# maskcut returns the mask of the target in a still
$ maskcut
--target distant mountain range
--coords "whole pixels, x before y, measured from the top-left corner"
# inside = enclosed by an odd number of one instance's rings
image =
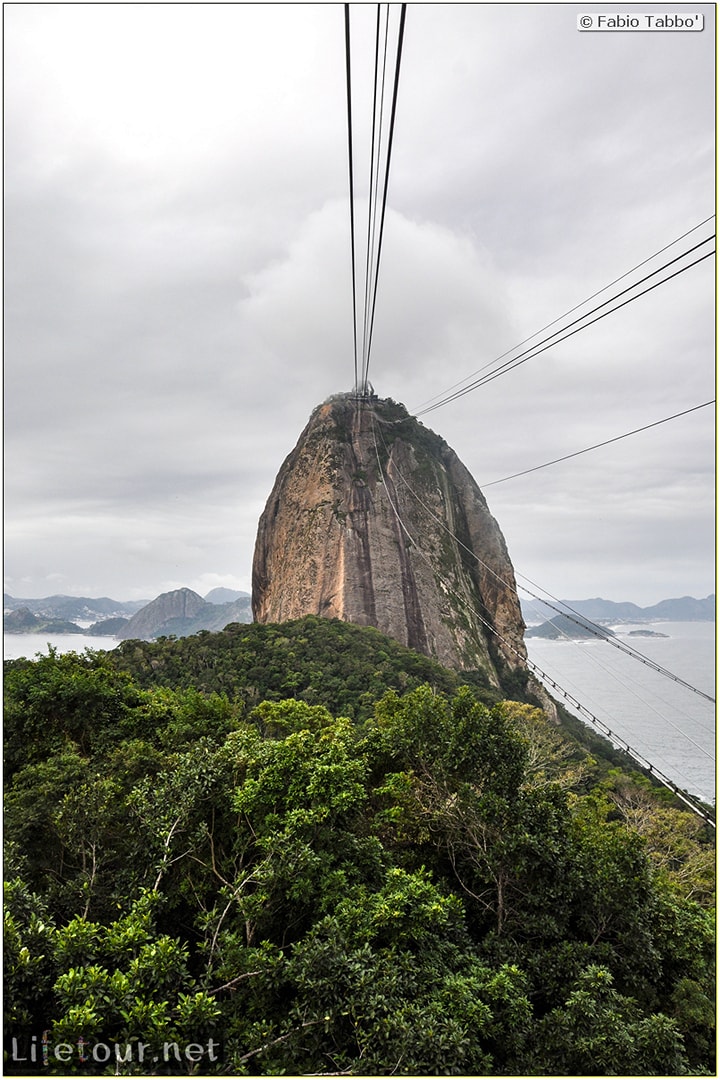
[[[608,601],[600,598],[581,600],[564,600],[559,602],[561,606],[565,606],[588,619],[600,624],[642,623],[661,621],[715,621],[715,594],[702,599],[697,599],[689,596],[664,600],[650,607],[641,607],[633,603]],[[548,619],[552,621],[557,612],[548,605],[538,601],[521,600],[523,616],[528,625],[537,624],[540,619]]]
[[[94,598],[59,595],[38,599],[19,599],[4,593],[4,613],[25,609],[33,614],[49,619],[78,620],[88,620],[115,617],[130,617],[148,603],[148,600],[130,601],[118,601],[106,597]]]
[[[203,597],[189,589],[181,589],[162,594],[151,601],[118,601],[107,597],[95,598],[56,595],[39,599],[21,599],[4,594],[4,629],[6,633],[71,633],[112,636],[122,639],[137,638],[148,640],[162,636],[184,637],[202,630],[217,631],[232,622],[252,622],[250,593],[216,587]],[[701,599],[685,597],[664,600],[655,605],[644,608],[629,602],[617,602],[596,598],[583,600],[561,601],[579,615],[600,625],[668,621],[713,621],[715,617],[715,595]],[[529,627],[526,636],[556,637],[567,634],[578,637],[595,635],[541,602],[521,600],[523,615]],[[78,625],[94,620],[90,626]]]
[[[9,633],[71,633],[147,639],[174,634],[180,638],[201,630],[219,630],[232,622],[252,622],[250,593],[215,587],[203,598],[187,588],[163,594],[152,601],[118,601],[106,597],[94,598],[59,595],[38,599],[20,599],[4,593],[4,632]],[[89,626],[79,626],[79,621],[85,622],[96,620]]]

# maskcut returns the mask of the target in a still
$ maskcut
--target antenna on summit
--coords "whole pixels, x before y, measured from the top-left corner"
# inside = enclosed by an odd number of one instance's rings
[[[367,380],[361,385],[356,385],[352,396],[354,400],[358,401],[375,403],[379,400],[372,384]]]

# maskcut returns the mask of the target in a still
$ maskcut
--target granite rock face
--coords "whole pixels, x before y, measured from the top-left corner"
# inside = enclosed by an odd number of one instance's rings
[[[398,641],[455,669],[482,668],[497,686],[499,668],[519,668],[525,659],[524,628],[512,567],[502,535],[475,481],[450,447],[393,401],[373,398],[360,402],[349,395],[337,395],[315,409],[294,450],[283,463],[259,523],[253,566],[253,612],[256,622],[279,622],[313,614],[376,627]]]

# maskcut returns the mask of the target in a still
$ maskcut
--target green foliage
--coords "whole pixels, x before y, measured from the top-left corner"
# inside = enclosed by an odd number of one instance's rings
[[[670,1017],[660,1014],[645,1015],[635,1001],[620,994],[614,989],[612,975],[605,967],[591,964],[580,974],[563,1006],[553,1010],[539,1025],[543,1049],[540,1056],[543,1072],[565,1075],[616,1075],[626,1073],[637,1075],[679,1074],[687,1071],[682,1038]]]
[[[90,923],[83,918],[76,918],[54,936],[54,957],[62,973],[56,979],[53,988],[57,1011],[50,1030],[52,1043],[76,1045],[79,1039],[113,1045],[129,1046],[140,1038],[152,1046],[197,1044],[214,1030],[220,1009],[212,997],[199,987],[188,966],[189,946],[177,939],[158,932],[154,916],[158,903],[157,894],[143,891],[125,915],[106,926]]]
[[[218,633],[150,643],[133,641],[124,642],[112,653],[112,662],[143,686],[162,686],[220,693],[251,708],[263,702],[279,702],[293,697],[310,705],[323,705],[334,715],[345,715],[360,721],[371,715],[375,702],[390,688],[403,692],[428,682],[446,693],[460,685],[458,677],[426,657],[405,648],[373,628],[310,616],[279,625],[233,624]]]
[[[52,981],[48,963],[48,955],[51,951],[54,927],[47,906],[41,897],[31,893],[20,877],[4,882],[4,995],[5,1004],[4,1031],[6,1040],[15,1032],[27,1029],[31,1024],[37,1008],[48,1001]]]
[[[87,651],[82,656],[72,652],[60,655],[50,648],[48,655],[29,661],[24,659],[5,662],[5,775],[10,776],[18,769],[39,760],[49,752],[59,750],[65,743],[73,742],[83,754],[92,752],[100,741],[109,741],[115,736],[127,709],[137,702],[138,692],[128,677],[111,668],[107,653]]]
[[[96,653],[10,664],[5,696],[12,765],[6,789],[6,1045],[25,1045],[45,1031],[52,1047],[118,1043],[124,1050],[119,1062],[50,1058],[47,1074],[143,1073],[142,1049],[176,1048],[151,1064],[153,1073],[294,1074],[677,1074],[713,1071],[714,937],[709,840],[688,815],[657,799],[651,787],[617,772],[592,788],[592,763],[526,703],[485,701],[419,656],[416,663],[356,628],[304,620],[248,636],[248,628],[146,647],[127,642],[118,664],[145,671],[145,688]],[[32,1070],[11,1057],[6,1074]],[[194,687],[192,672],[209,673],[207,685]],[[312,661],[313,643],[334,654]],[[222,1042],[221,1056],[197,1056]],[[295,676],[291,697],[275,701]],[[172,669],[174,686],[156,685]]]
[[[655,789],[646,778],[636,773],[629,775],[616,769],[609,773],[602,786],[617,809],[628,829],[641,835],[651,859],[670,887],[686,898],[697,899],[708,904],[712,902],[715,890],[715,855],[712,845],[703,842],[710,829],[698,816],[686,813],[672,805],[673,798],[670,792],[664,793],[660,806]]]

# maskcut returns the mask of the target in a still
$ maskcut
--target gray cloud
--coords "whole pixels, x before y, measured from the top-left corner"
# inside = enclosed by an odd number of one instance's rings
[[[317,403],[353,380],[342,10],[339,5],[168,5],[15,5],[6,14],[6,587],[17,596],[59,591],[152,596],[164,587],[230,584],[248,588],[256,522],[277,470]],[[526,337],[711,213],[714,199],[714,10],[706,4],[703,34],[578,34],[575,10],[564,5],[430,5],[409,7],[370,378],[379,392],[415,408]],[[559,593],[652,602],[675,592],[709,593],[713,578],[713,424],[709,409],[567,464],[487,491],[518,569]],[[714,279],[710,261],[489,385],[422,419],[451,443],[481,484],[709,400],[714,394]],[[353,7],[354,72],[366,99],[356,101],[358,189],[365,191],[373,11]]]

